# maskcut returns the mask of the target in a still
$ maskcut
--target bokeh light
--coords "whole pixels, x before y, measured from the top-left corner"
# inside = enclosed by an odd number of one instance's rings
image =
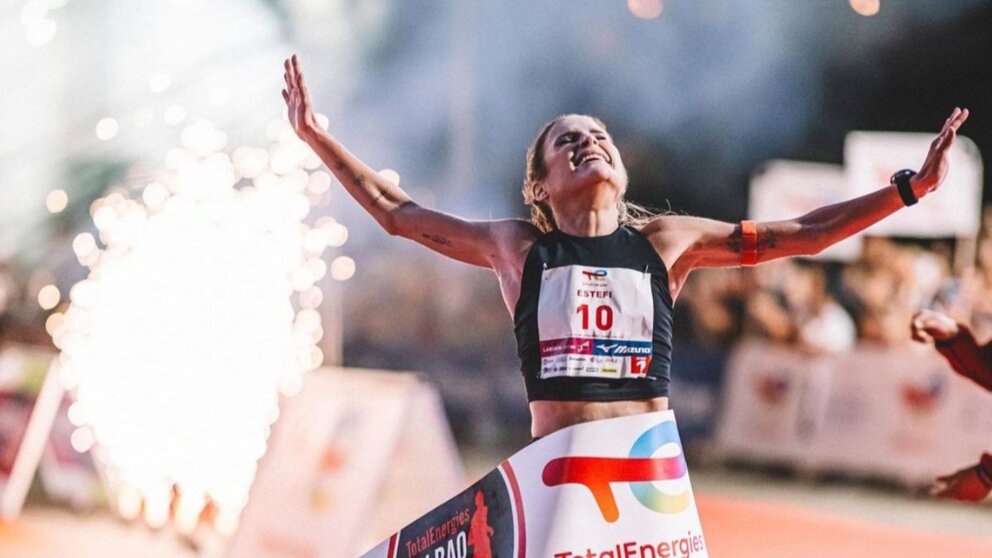
[[[98,139],[106,141],[111,139],[116,136],[119,130],[119,124],[114,118],[106,117],[98,122],[95,129],[95,132]]]
[[[356,270],[356,266],[354,260],[347,256],[339,256],[332,261],[330,268],[332,278],[339,281],[345,281],[351,278],[354,274]]]
[[[53,2],[47,2],[43,0],[30,0],[21,7],[19,15],[24,31],[26,40],[34,46],[42,46],[50,42],[56,34],[58,29],[57,23],[49,17],[51,9],[59,7]]]
[[[868,17],[876,15],[880,10],[880,0],[850,0],[850,5],[853,10],[860,15]]]
[[[39,305],[45,310],[49,310],[55,308],[61,300],[61,294],[56,286],[52,285],[46,285],[40,289],[37,297]]]
[[[68,195],[64,190],[56,189],[49,193],[46,199],[46,207],[49,212],[54,213],[58,213],[62,211],[67,207],[68,201]]]
[[[397,186],[399,185],[400,181],[400,176],[398,172],[392,169],[387,168],[379,171],[380,176],[389,182]]]
[[[628,0],[628,8],[635,17],[642,19],[654,19],[659,17],[663,10],[662,0]]]
[[[46,331],[50,336],[54,336],[55,332],[64,324],[64,314],[57,312],[53,313],[46,319],[45,326]]]

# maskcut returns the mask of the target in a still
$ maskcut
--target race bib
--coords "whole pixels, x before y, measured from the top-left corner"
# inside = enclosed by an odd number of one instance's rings
[[[646,377],[651,358],[654,313],[650,273],[625,268],[604,268],[571,265],[543,270],[538,309],[541,365],[540,378],[568,377],[621,378],[641,378]]]

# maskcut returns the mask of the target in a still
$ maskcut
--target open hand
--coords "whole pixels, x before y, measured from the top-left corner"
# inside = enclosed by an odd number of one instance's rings
[[[932,486],[930,491],[931,495],[941,498],[972,502],[978,502],[984,500],[992,490],[989,486],[983,483],[977,470],[978,464],[958,471],[949,475],[938,477]]]
[[[913,339],[919,342],[928,343],[934,341],[946,341],[956,336],[959,331],[959,327],[956,321],[949,317],[941,313],[929,310],[922,310],[913,316],[911,323],[911,334]]]
[[[913,191],[917,198],[921,198],[928,193],[937,189],[946,177],[949,165],[947,158],[947,153],[953,144],[957,131],[969,116],[968,108],[962,109],[956,107],[946,121],[940,133],[931,144],[930,149],[925,160],[918,173],[910,181]]]
[[[288,118],[296,134],[305,141],[311,135],[319,129],[312,105],[309,93],[296,54],[284,61],[284,73],[285,87],[282,91],[282,96],[288,108]]]

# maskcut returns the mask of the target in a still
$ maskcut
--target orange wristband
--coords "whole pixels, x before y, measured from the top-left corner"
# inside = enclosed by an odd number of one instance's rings
[[[744,219],[741,223],[742,246],[741,255],[741,264],[745,266],[750,266],[758,263],[758,235],[756,222]]]

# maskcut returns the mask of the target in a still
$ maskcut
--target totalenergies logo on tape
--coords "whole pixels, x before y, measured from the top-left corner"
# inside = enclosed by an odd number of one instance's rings
[[[587,280],[592,281],[596,281],[601,282],[606,280],[608,273],[605,269],[598,269],[594,271],[582,271],[581,273],[585,276]]]
[[[642,505],[658,513],[673,514],[685,511],[691,502],[691,495],[688,487],[681,492],[672,494],[656,489],[654,481],[675,480],[686,477],[687,471],[675,421],[664,421],[643,433],[634,443],[627,458],[589,457],[565,457],[553,459],[545,466],[542,476],[543,482],[550,487],[566,484],[581,484],[589,489],[606,521],[612,523],[618,520],[620,512],[610,483],[629,483],[634,496]],[[656,450],[670,444],[678,451],[674,456],[653,458]]]

